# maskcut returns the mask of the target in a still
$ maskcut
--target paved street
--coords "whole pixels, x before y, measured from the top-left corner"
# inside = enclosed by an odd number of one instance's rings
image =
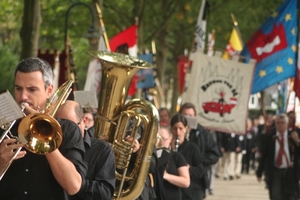
[[[208,196],[204,199],[206,200],[268,200],[268,191],[269,190],[265,189],[265,185],[264,182],[258,183],[255,176],[253,170],[249,175],[243,174],[242,175],[240,179],[228,180],[224,181],[222,177],[218,178],[215,179],[215,187],[213,195],[206,194]]]

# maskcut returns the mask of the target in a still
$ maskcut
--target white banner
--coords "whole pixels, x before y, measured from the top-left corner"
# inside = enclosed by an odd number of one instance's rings
[[[84,91],[96,91],[96,94],[98,94],[100,90],[101,79],[102,73],[102,69],[101,64],[98,58],[91,58],[88,68],[85,85],[84,87]],[[107,50],[103,36],[101,35],[99,39],[99,43],[98,48],[99,51],[107,51]]]
[[[255,63],[247,64],[231,60],[227,60],[217,57],[211,57],[199,52],[191,54],[191,60],[193,61],[189,84],[186,94],[184,96],[183,103],[188,102],[193,103],[196,107],[198,122],[207,129],[216,130],[231,133],[244,134],[246,129],[246,122],[248,111],[248,104],[251,88],[251,87]]]
[[[198,16],[197,22],[196,26],[195,37],[194,51],[196,52],[199,48],[204,49],[205,49],[206,30],[206,18],[205,14],[206,4],[207,4],[206,0],[202,0],[201,6],[200,9]]]

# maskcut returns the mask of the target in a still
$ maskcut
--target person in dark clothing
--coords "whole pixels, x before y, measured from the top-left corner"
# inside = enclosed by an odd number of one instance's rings
[[[196,129],[192,129],[189,131],[189,135],[188,140],[197,145],[203,157],[202,163],[206,172],[204,176],[202,177],[201,182],[203,190],[203,195],[205,192],[205,190],[209,188],[209,182],[208,175],[207,171],[209,170],[210,166],[216,164],[221,156],[222,152],[221,154],[220,148],[217,145],[212,136],[207,130],[198,123]],[[180,108],[179,113],[183,114],[183,115],[192,117],[196,117],[196,109],[193,103],[184,103]]]
[[[171,115],[170,117],[170,111],[166,108],[163,107],[158,110],[159,111],[160,123],[161,124],[166,125],[164,126],[169,126],[170,120]]]
[[[84,107],[83,108],[84,117],[88,120],[87,121],[85,124],[85,129],[88,129],[94,126],[95,121],[92,107],[88,105],[84,105],[86,106]]]
[[[218,163],[221,160],[219,159],[217,163],[213,165],[211,165],[208,171],[209,186],[207,192],[208,190],[208,194],[213,195],[214,188],[214,184],[216,175],[216,171]],[[217,145],[219,145],[218,142],[218,138],[219,136],[217,132],[218,131],[209,130],[209,132],[213,137],[213,138]],[[219,146],[217,147],[220,148]]]
[[[259,182],[261,181],[264,170],[268,169],[268,186],[270,197],[270,199],[275,200],[284,200],[282,199],[294,200],[298,199],[299,193],[299,166],[300,140],[298,135],[296,131],[288,132],[288,121],[287,116],[283,114],[279,114],[276,118],[275,123],[275,130],[264,138],[264,144],[261,149],[261,157],[258,168],[256,172],[256,175]]]
[[[140,151],[141,147],[144,144],[140,144],[140,141],[143,136],[144,132],[144,130],[143,126],[139,126],[137,135],[135,139],[131,136],[132,130],[132,122],[134,121],[130,121],[128,126],[127,128],[129,135],[125,136],[124,140],[131,144],[134,139],[133,145],[134,144],[132,151],[132,152],[126,172],[126,176],[128,177],[133,175],[137,173],[136,167],[141,165],[141,159],[140,155],[142,152]],[[148,170],[148,174],[146,177],[143,187],[139,186],[142,190],[140,195],[135,199],[137,200],[152,200],[156,199],[156,197],[154,185],[154,180],[153,174],[155,173],[157,162],[157,158],[155,146],[153,146],[153,149]],[[134,184],[134,180],[130,179],[124,181],[123,190],[126,190]],[[122,176],[125,172],[124,169],[118,168],[117,169],[117,173]],[[117,179],[116,184],[116,190],[119,190],[120,183],[121,179]],[[137,176],[139,175],[138,173]]]
[[[222,141],[222,145],[221,150],[222,148],[224,162],[223,177],[224,180],[228,180],[227,179],[232,180],[234,179],[235,171],[234,173],[235,165],[235,154],[240,151],[240,148],[238,144],[238,136],[234,133],[229,133],[231,134],[225,133],[223,133]]]
[[[88,165],[88,169],[84,186],[83,185],[83,190],[70,198],[72,200],[82,200],[80,199],[89,200],[105,200],[112,199],[114,192],[116,178],[115,173],[115,158],[113,150],[110,144],[104,141],[93,138],[88,134],[85,128],[88,121],[88,116],[85,116],[81,107],[78,103],[74,101],[68,100],[61,106],[56,114],[56,117],[70,120],[78,124],[80,128],[82,135],[84,139],[85,150],[86,150],[84,159]]]
[[[190,176],[191,183],[188,188],[182,188],[183,200],[202,200],[205,190],[203,187],[202,178],[206,172],[203,166],[203,156],[200,151],[196,144],[188,141],[185,137],[185,135],[188,129],[187,120],[185,116],[181,114],[177,114],[172,117],[170,122],[171,130],[174,140],[178,139],[179,146],[177,151],[183,155],[188,164]]]
[[[186,162],[183,156],[178,152],[173,151],[171,148],[171,143],[173,138],[172,135],[166,126],[160,126],[159,132],[158,141],[156,148],[158,160],[157,163],[155,175],[156,179],[155,184],[157,199],[166,200],[182,200],[181,188],[185,188],[189,187],[190,183],[190,179],[189,170]],[[157,181],[162,181],[162,184],[158,184]]]
[[[62,143],[58,148],[51,152],[44,155],[39,155],[31,152],[26,149],[22,149],[10,166],[0,182],[0,199],[3,200],[27,200],[37,199],[50,200],[57,199],[61,200],[65,199],[69,199],[69,195],[73,195],[81,191],[87,168],[83,159],[85,149],[79,128],[75,123],[68,120],[57,119],[62,129]],[[16,102],[20,105],[24,103],[26,104],[24,113],[28,114],[39,111],[46,108],[47,101],[52,95],[54,86],[53,83],[53,73],[50,65],[42,59],[32,57],[23,60],[16,66],[14,77],[14,89]],[[4,139],[0,145],[0,172],[2,172],[19,147],[23,147],[23,144],[16,143],[16,139]],[[11,131],[14,136],[18,136],[19,119],[14,125]]]
[[[256,170],[257,157],[258,147],[258,131],[259,119],[253,119],[252,122],[251,132],[253,136],[252,140],[251,141],[252,151],[250,156],[251,168],[251,169]]]
[[[254,140],[255,134],[254,136],[254,131],[252,128],[252,123],[251,119],[247,119],[247,125],[245,138],[244,143],[245,149],[245,153],[243,154],[242,167],[242,173],[244,173],[249,174],[250,164],[251,157],[253,153],[255,148]]]
[[[275,125],[273,117],[274,117],[273,114],[267,114],[267,116],[265,116],[264,124],[260,124],[258,127],[257,143],[258,153],[258,162],[260,162],[261,156],[261,152],[262,150],[265,146],[265,142],[266,138],[268,138],[271,133],[275,131]],[[265,168],[264,171],[264,179],[266,186],[266,188],[269,188],[269,184],[268,186],[269,181],[268,179],[269,177],[268,172],[268,168]]]

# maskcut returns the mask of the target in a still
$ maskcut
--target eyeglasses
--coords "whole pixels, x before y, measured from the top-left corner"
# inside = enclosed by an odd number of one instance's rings
[[[157,136],[157,139],[159,139],[163,141],[167,141],[170,137],[166,138],[160,137],[162,136]]]

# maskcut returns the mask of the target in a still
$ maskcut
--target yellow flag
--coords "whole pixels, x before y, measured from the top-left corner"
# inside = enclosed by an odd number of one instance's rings
[[[243,48],[243,43],[238,33],[237,27],[233,27],[233,29],[228,43],[226,47],[226,49],[222,56],[222,58],[229,60],[233,55],[239,55]]]

